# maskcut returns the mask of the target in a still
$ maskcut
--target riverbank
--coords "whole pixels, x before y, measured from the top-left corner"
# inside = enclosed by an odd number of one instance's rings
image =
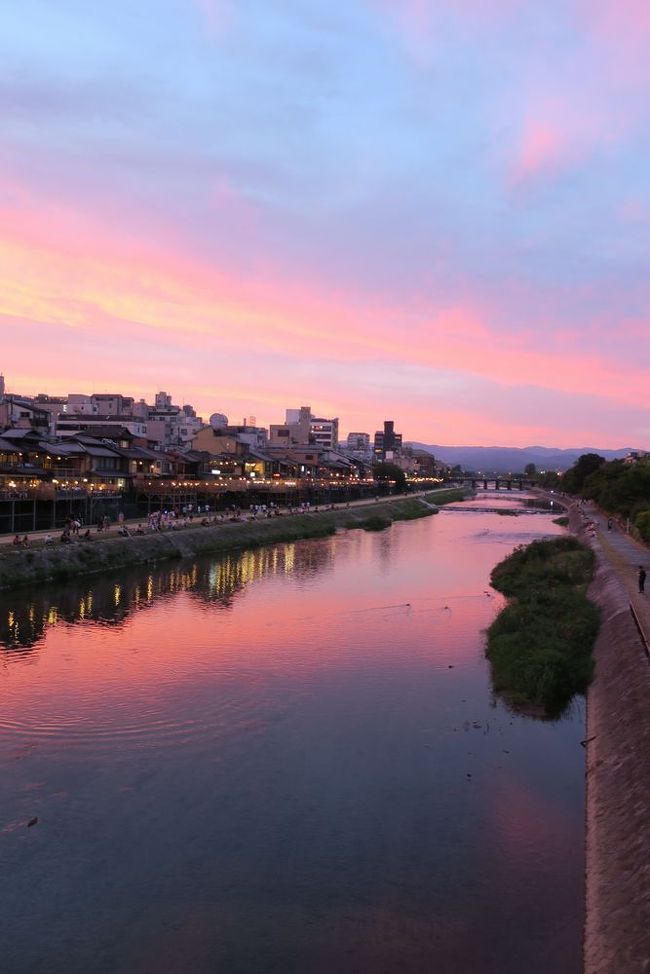
[[[12,878],[0,894],[3,914],[13,919],[3,943],[4,968],[14,974],[53,974],[109,974],[163,970],[209,974],[214,971],[363,972],[506,974],[575,974],[581,967],[584,821],[582,708],[557,724],[518,717],[494,699],[480,646],[496,605],[484,594],[491,569],[509,547],[559,529],[544,518],[508,519],[472,513],[468,510],[399,524],[377,536],[358,530],[313,542],[281,544],[175,560],[3,593],[0,621],[2,716],[0,755],[3,860]]]
[[[627,576],[599,538],[588,534],[597,556],[597,569],[588,595],[601,606],[602,626],[594,648],[595,674],[587,695],[586,766],[587,793],[585,971],[589,974],[614,974],[650,971],[650,767],[647,757],[650,752],[650,664],[630,609],[630,593],[626,588]],[[587,534],[576,504],[570,513],[572,531]]]
[[[102,538],[98,536],[89,541],[78,540],[68,545],[57,544],[53,546],[22,549],[4,548],[0,553],[0,590],[117,569],[175,558],[180,558],[276,543],[331,535],[341,529],[379,530],[389,526],[393,521],[427,517],[436,512],[433,505],[463,498],[463,490],[427,494],[426,498],[397,497],[355,506],[249,521],[221,523],[206,526],[198,524],[183,529],[125,537]]]

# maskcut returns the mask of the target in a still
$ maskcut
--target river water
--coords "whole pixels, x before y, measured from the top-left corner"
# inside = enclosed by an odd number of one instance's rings
[[[518,544],[561,531],[547,515],[508,516],[467,511],[396,524],[384,533],[347,532],[334,537],[90,579],[32,593],[16,592],[0,598],[0,965],[6,974],[420,974],[579,974],[583,907],[584,712],[581,700],[560,721],[546,722],[515,714],[492,693],[483,632],[503,602],[489,587],[489,570]]]

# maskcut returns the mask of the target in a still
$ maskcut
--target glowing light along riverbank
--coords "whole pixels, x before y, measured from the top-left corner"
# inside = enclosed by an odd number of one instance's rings
[[[123,568],[166,560],[256,546],[275,542],[327,536],[339,529],[351,528],[382,529],[396,520],[410,520],[435,514],[435,507],[423,497],[398,496],[381,501],[333,509],[313,510],[308,513],[253,520],[245,517],[242,521],[219,523],[213,518],[210,524],[203,526],[199,522],[189,528],[106,539],[96,534],[86,542],[82,536],[65,545],[41,545],[24,549],[6,545],[0,547],[0,590]],[[426,496],[443,504],[448,499],[462,498],[463,490],[449,490]]]

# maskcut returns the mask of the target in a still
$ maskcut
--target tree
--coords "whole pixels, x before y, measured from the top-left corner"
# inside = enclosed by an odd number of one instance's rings
[[[563,488],[567,493],[574,494],[580,494],[587,478],[607,462],[605,458],[595,453],[591,453],[581,455],[573,466],[564,475],[562,481]]]
[[[540,487],[553,490],[558,489],[560,482],[560,475],[555,471],[547,471],[539,474],[537,477],[537,482]]]
[[[406,489],[406,479],[404,471],[395,464],[388,462],[378,462],[373,465],[373,477],[375,481],[386,484],[389,481],[394,481],[396,493],[404,493]]]
[[[633,517],[648,508],[650,500],[650,464],[642,463],[628,464],[621,460],[615,460],[601,466],[585,480],[582,490],[584,496],[597,502],[604,510],[627,517]]]

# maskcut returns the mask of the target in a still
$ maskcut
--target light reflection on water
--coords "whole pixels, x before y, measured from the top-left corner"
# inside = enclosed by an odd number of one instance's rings
[[[13,918],[8,941],[12,972],[290,972],[577,972],[580,968],[582,907],[583,715],[580,701],[560,723],[540,723],[513,714],[491,694],[482,633],[502,603],[488,585],[489,571],[516,543],[560,531],[548,518],[448,513],[372,535],[362,532],[106,577],[0,600],[1,683],[0,740],[0,853],[5,877],[0,915]]]

